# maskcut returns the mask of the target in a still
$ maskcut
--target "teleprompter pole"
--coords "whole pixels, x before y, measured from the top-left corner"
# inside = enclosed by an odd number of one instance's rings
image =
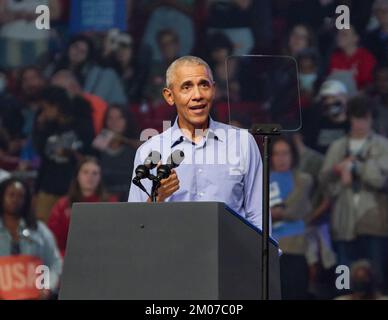
[[[254,124],[252,128],[252,134],[254,135],[263,136],[263,176],[262,199],[263,199],[262,206],[262,233],[263,231],[262,241],[262,300],[269,300],[269,242],[270,220],[270,210],[269,206],[270,202],[270,157],[269,148],[272,136],[280,135],[281,131],[281,124]]]

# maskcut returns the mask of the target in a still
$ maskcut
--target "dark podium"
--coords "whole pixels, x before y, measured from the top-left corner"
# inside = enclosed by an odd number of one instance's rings
[[[73,299],[106,299],[173,300],[261,299],[261,232],[243,219],[224,204],[219,202],[168,202],[166,203],[76,203],[73,207],[59,298],[64,300]],[[280,285],[278,248],[276,242],[271,239],[269,250],[269,299],[280,299]]]

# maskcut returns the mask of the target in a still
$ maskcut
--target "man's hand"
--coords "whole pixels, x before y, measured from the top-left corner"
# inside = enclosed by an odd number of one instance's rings
[[[341,181],[341,182],[344,186],[348,186],[352,184],[352,174],[350,169],[353,161],[354,161],[354,157],[351,156],[346,158],[341,162],[339,164],[335,165],[334,169],[340,177]]]
[[[173,168],[169,177],[165,179],[161,180],[160,186],[157,191],[157,202],[163,202],[166,198],[170,196],[179,189],[179,180],[177,176],[176,172]]]
[[[351,171],[349,170],[343,170],[341,176],[341,182],[343,186],[351,186],[352,184],[352,180],[353,180]]]
[[[339,163],[334,166],[334,171],[338,173],[340,176],[345,171],[349,171],[349,168],[351,164],[354,160],[354,157],[350,156],[346,158]]]

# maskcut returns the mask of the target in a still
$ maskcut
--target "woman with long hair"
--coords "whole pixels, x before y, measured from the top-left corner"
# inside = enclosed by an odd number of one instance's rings
[[[49,298],[57,289],[62,268],[62,260],[52,234],[45,224],[36,220],[35,216],[31,209],[31,194],[28,186],[21,180],[14,178],[9,178],[0,183],[0,257],[18,255],[25,255],[34,256],[40,259],[50,270],[50,290],[45,290],[41,291],[41,299]]]
[[[71,215],[71,207],[74,202],[112,202],[116,201],[116,197],[108,195],[105,191],[102,183],[100,166],[97,160],[93,157],[85,157],[79,164],[76,170],[75,175],[72,181],[67,195],[59,199],[53,207],[48,221],[48,225],[55,237],[62,256],[64,256],[65,252],[68,233]]]
[[[105,143],[105,146],[98,148],[98,142],[94,146],[100,150],[99,157],[102,170],[103,181],[109,193],[117,195],[122,201],[126,201],[128,197],[128,187],[133,169],[133,162],[137,148],[140,144],[140,140],[135,135],[136,130],[127,110],[117,105],[112,105],[108,110],[105,118],[104,129],[101,135],[95,139],[96,143],[100,139],[104,140],[103,135],[111,136],[109,143]]]
[[[279,242],[279,246],[283,253],[280,259],[280,266],[282,290],[282,295],[283,299],[306,299],[308,296],[308,268],[305,256],[306,251],[305,230],[305,220],[311,209],[310,194],[312,184],[312,180],[311,176],[298,170],[297,168],[298,158],[297,150],[292,140],[285,137],[278,137],[271,144],[270,152],[272,161],[271,165],[270,182],[270,202],[273,227],[273,235]],[[299,271],[295,275],[295,270]]]

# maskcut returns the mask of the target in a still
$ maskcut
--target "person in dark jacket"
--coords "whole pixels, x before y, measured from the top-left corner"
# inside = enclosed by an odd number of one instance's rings
[[[70,183],[71,177],[77,165],[77,161],[81,159],[83,155],[91,152],[91,144],[94,134],[94,130],[90,114],[88,115],[86,110],[74,110],[73,104],[64,89],[52,86],[44,90],[42,94],[41,109],[36,118],[33,133],[33,138],[34,146],[41,159],[41,164],[39,169],[36,189],[38,190],[36,207],[37,217],[46,222],[51,208],[61,195],[66,194]]]

